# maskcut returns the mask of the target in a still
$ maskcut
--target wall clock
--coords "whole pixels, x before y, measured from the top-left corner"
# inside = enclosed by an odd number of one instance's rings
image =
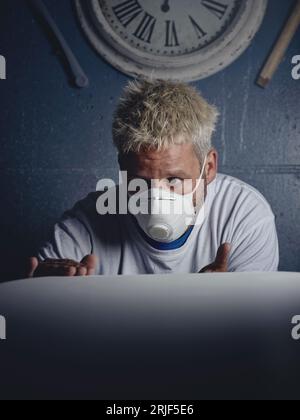
[[[250,44],[261,24],[268,4],[268,0],[75,0],[78,16],[84,32],[98,53],[113,66],[128,75],[135,77],[142,76],[152,78],[191,81],[198,80],[209,76],[223,69],[230,64],[242,54]]]

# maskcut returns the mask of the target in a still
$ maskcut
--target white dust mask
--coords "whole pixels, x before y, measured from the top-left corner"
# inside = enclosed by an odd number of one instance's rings
[[[140,227],[149,237],[156,241],[164,243],[170,243],[182,237],[190,225],[201,225],[204,220],[204,205],[199,212],[195,207],[193,198],[195,191],[197,191],[202,183],[201,193],[204,200],[204,183],[203,176],[206,165],[207,158],[206,156],[199,180],[196,186],[192,192],[184,195],[160,188],[152,188],[141,193],[136,194],[129,199],[129,212],[135,216]]]

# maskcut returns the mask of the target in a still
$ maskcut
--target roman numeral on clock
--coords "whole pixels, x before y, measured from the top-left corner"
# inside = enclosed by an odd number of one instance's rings
[[[224,3],[213,0],[202,0],[202,5],[215,15],[221,20],[224,16],[228,8],[228,5],[224,4]]]
[[[190,19],[192,24],[199,39],[200,39],[207,35],[207,34],[194,19],[190,16],[189,17]]]
[[[122,24],[125,28],[126,27],[135,19],[141,14],[143,10],[141,6],[137,0],[127,0],[112,8],[113,9],[115,14],[118,19]]]
[[[134,36],[135,36],[142,41],[149,43],[151,43],[151,41],[153,33],[156,23],[156,19],[152,16],[147,13],[146,12],[142,20],[134,34]]]
[[[180,45],[178,39],[177,31],[176,29],[176,25],[174,21],[167,20],[166,23],[166,39],[165,46],[168,47],[175,47]]]

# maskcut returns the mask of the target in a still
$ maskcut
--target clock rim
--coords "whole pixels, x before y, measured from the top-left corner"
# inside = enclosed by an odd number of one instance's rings
[[[226,39],[217,38],[216,40],[203,48],[194,52],[179,56],[177,55],[166,56],[153,54],[138,49],[124,41],[112,28],[105,17],[99,3],[100,0],[87,0],[91,5],[92,10],[96,17],[95,21],[100,36],[103,36],[106,41],[116,50],[123,55],[130,55],[130,58],[142,65],[146,65],[151,62],[152,67],[156,67],[160,68],[164,65],[175,67],[182,67],[182,62],[184,59],[185,65],[194,65],[203,61],[205,61],[211,56],[223,49],[227,44],[233,40],[243,27],[243,21],[247,21],[248,16],[251,11],[250,3],[245,3],[243,9],[239,10],[232,23],[232,27],[231,31],[227,30],[227,35]]]
[[[262,24],[268,4],[268,0],[244,0],[245,6],[242,13],[239,12],[235,18],[236,23],[230,34],[225,32],[224,40],[217,40],[206,47],[196,52],[178,57],[166,56],[152,56],[128,45],[125,41],[120,44],[120,37],[113,30],[105,18],[103,14],[98,0],[75,0],[76,12],[83,32],[96,51],[110,64],[124,74],[134,77],[140,77],[187,81],[196,81],[210,76],[226,68],[242,55],[249,46]],[[95,20],[92,26],[90,20],[95,18],[87,15],[88,2],[94,6],[98,3],[99,11],[103,16],[103,20]]]

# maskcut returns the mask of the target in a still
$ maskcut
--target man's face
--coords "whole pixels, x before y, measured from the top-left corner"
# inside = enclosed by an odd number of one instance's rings
[[[133,179],[144,179],[151,187],[151,180],[154,187],[170,189],[175,192],[181,194],[185,194],[189,193],[197,186],[197,182],[200,176],[202,168],[194,148],[193,144],[181,144],[179,145],[172,145],[160,151],[154,151],[145,150],[138,153],[131,153],[127,155],[120,156],[119,160],[122,171],[127,171],[129,181]],[[205,188],[215,178],[217,169],[217,154],[214,149],[209,155],[207,159],[206,167],[204,171]]]

